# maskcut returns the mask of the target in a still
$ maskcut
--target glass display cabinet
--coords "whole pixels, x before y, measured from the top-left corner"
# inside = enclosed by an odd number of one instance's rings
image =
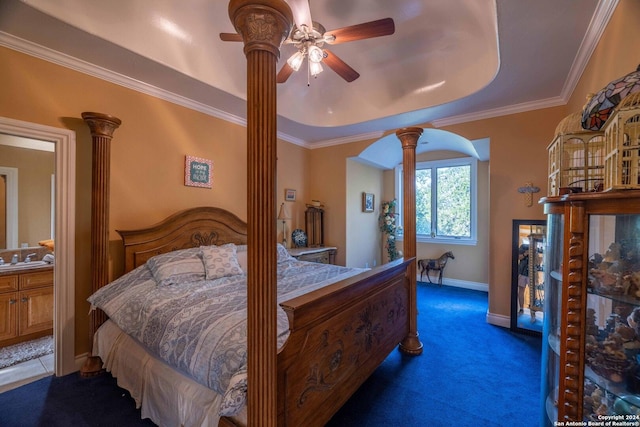
[[[547,217],[547,230],[544,279],[545,287],[542,368],[542,426],[551,426],[570,421],[582,423],[573,425],[595,425],[606,420],[629,423],[616,425],[640,426],[640,190],[598,193],[580,193],[542,199]]]

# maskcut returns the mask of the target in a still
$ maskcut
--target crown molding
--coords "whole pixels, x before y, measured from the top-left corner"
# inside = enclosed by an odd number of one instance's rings
[[[566,104],[566,100],[560,97],[555,97],[518,104],[477,112],[434,120],[430,123],[437,128],[445,126],[493,118],[540,109],[564,105]]]
[[[232,114],[191,99],[123,75],[0,31],[0,45],[67,68],[158,98],[222,120],[246,127],[247,123],[245,118]],[[565,105],[573,92],[599,40],[616,8],[619,0],[600,0],[571,68],[560,95],[557,97],[534,101],[433,120],[431,124],[437,128],[450,125],[492,118],[546,108]],[[385,130],[372,132],[322,141],[309,142],[281,132],[276,133],[279,139],[308,149],[322,148],[370,139],[377,139],[385,135]]]
[[[598,2],[596,10],[570,70],[561,93],[561,97],[567,102],[573,93],[599,41],[606,28],[606,27],[618,4],[618,0],[603,0]]]
[[[246,127],[247,123],[245,118],[240,117],[202,103],[115,72],[76,58],[0,31],[0,45],[19,52],[44,60],[84,74],[89,75],[132,90],[149,95],[222,120]],[[304,141],[284,133],[279,132],[277,137],[285,141],[308,148],[308,144]]]
[[[598,4],[568,75],[563,86],[560,96],[536,101],[529,102],[472,113],[438,119],[431,122],[435,127],[439,127],[486,119],[551,107],[566,105],[586,67],[590,58],[598,43],[609,21],[617,6],[619,0],[600,0]]]
[[[308,148],[315,149],[328,147],[332,146],[345,144],[353,142],[357,142],[369,139],[378,139],[383,136],[387,132],[383,131],[374,131],[366,133],[351,136],[332,139],[323,141],[315,142]]]

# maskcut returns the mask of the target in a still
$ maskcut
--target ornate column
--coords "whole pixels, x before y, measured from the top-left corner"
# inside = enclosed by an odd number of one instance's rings
[[[422,354],[423,346],[418,337],[417,326],[416,263],[416,214],[415,175],[416,165],[415,152],[418,140],[423,131],[423,128],[411,127],[397,130],[396,134],[401,143],[403,151],[403,216],[404,238],[403,251],[405,259],[415,258],[408,268],[410,292],[409,309],[409,332],[407,336],[400,344],[400,350],[404,353],[411,355],[417,355]]]
[[[91,231],[91,263],[92,287],[93,293],[108,283],[109,220],[110,185],[110,144],[114,131],[121,125],[121,119],[105,114],[90,112],[83,112],[82,117],[90,128],[93,143],[92,160]],[[102,363],[100,358],[91,354],[85,362],[81,370],[81,376],[93,376],[102,372]],[[93,345],[93,336],[98,327],[106,320],[106,314],[100,310],[93,310],[90,315],[90,342],[91,350]]]
[[[560,353],[565,355],[564,364],[559,365],[559,376],[561,383],[564,379],[564,386],[560,391],[558,397],[558,421],[563,422],[572,421],[577,422],[582,420],[584,389],[584,365],[585,323],[586,291],[583,287],[583,272],[588,261],[588,242],[585,242],[585,207],[584,202],[574,201],[565,210],[565,218],[571,218],[565,226],[564,241],[568,243],[568,251],[569,259],[563,263],[563,269],[562,276],[567,278],[562,291],[567,298],[563,298],[561,310],[560,327],[562,331],[566,331],[566,339],[560,341]]]
[[[280,54],[279,48],[291,29],[293,18],[290,8],[283,0],[231,0],[229,7],[229,16],[237,32],[243,36],[245,54],[247,58],[247,93],[248,203],[248,273],[247,277],[248,295],[248,421],[249,426],[276,426],[277,422],[277,271],[275,246],[277,237],[276,223],[276,151],[277,147],[276,66]]]

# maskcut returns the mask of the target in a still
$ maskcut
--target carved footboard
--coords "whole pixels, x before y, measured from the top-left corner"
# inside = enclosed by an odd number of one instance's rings
[[[279,425],[294,426],[323,426],[409,333],[409,279],[406,274],[408,265],[415,260],[404,261],[400,260],[380,267],[356,278],[346,280],[288,301],[282,304],[289,317],[291,335],[278,356],[278,413]]]

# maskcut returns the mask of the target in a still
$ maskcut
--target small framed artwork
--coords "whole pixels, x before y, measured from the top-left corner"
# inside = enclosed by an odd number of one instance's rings
[[[292,189],[285,189],[285,200],[288,201],[295,201],[296,199],[296,190]]]
[[[362,195],[362,211],[365,212],[373,212],[374,210],[374,195],[373,193],[369,193],[363,192]]]
[[[185,161],[185,186],[190,186],[206,188],[212,188],[212,161],[210,160],[192,156],[186,156]]]

